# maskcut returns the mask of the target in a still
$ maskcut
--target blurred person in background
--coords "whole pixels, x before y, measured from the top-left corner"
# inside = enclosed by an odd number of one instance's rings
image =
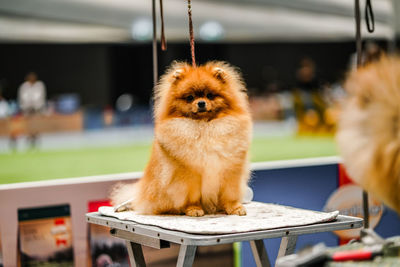
[[[324,123],[324,114],[326,107],[326,105],[321,95],[321,82],[318,80],[315,62],[309,57],[304,57],[300,62],[299,67],[296,72],[296,85],[293,94],[294,108],[299,127],[299,133],[316,132]]]
[[[15,151],[16,145],[15,138],[12,136],[9,125],[7,123],[3,123],[8,120],[6,119],[12,115],[12,107],[11,103],[13,102],[8,103],[8,102],[5,98],[3,93],[5,90],[5,82],[4,80],[0,80],[0,120],[4,120],[1,126],[5,128],[1,129],[4,134],[4,131],[10,133],[10,148]]]
[[[1,83],[0,84],[0,119],[8,117],[9,113],[9,110],[8,103],[3,96],[2,92],[3,90]]]
[[[37,74],[34,72],[30,72],[26,75],[25,82],[19,87],[18,94],[18,101],[20,109],[24,114],[31,114],[39,112],[43,110],[45,106],[46,98],[46,89],[45,85],[42,81],[38,80]]]
[[[26,122],[28,137],[29,138],[31,147],[36,147],[37,136],[39,132],[39,128],[36,121],[36,117],[44,110],[46,103],[46,89],[45,85],[42,81],[38,80],[38,75],[34,72],[30,72],[26,75],[25,82],[19,87],[18,94],[18,101],[19,107],[22,112],[26,118]]]

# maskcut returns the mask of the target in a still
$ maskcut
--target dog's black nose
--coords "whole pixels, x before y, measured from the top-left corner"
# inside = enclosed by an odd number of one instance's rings
[[[197,105],[198,105],[199,108],[205,108],[206,104],[206,102],[204,101],[199,101]]]

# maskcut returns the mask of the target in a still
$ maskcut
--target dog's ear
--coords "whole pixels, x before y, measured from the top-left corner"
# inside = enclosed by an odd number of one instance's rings
[[[357,99],[358,103],[361,108],[366,108],[371,102],[373,98],[371,94],[371,92],[365,91],[363,92],[359,92],[357,96]]]
[[[226,81],[226,73],[222,68],[218,67],[214,67],[212,71],[214,77],[221,81],[223,83],[227,82]]]
[[[175,83],[182,79],[184,76],[184,70],[183,68],[179,68],[175,70],[174,70],[172,75],[173,79],[174,84]]]

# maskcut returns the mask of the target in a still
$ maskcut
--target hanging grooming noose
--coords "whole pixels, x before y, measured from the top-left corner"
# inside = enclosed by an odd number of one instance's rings
[[[357,61],[357,67],[361,66],[362,64],[362,48],[361,27],[361,23],[360,6],[360,2],[359,0],[355,0],[355,8],[356,30],[356,39]],[[374,32],[375,29],[374,16],[371,0],[366,0],[365,13],[365,19],[368,32],[370,33]]]
[[[356,29],[356,47],[357,67],[360,67],[362,63],[362,58],[361,60],[362,54],[362,48],[361,29],[361,22],[360,9],[360,5],[359,0],[355,0],[355,11]]]
[[[360,5],[359,0],[355,0],[355,9],[356,31],[356,35],[357,67],[360,67],[362,64],[362,45],[361,30],[361,26]],[[365,18],[368,32],[372,33],[375,30],[374,17],[371,1],[370,0],[366,0],[365,14]],[[364,189],[362,193],[362,198],[364,218],[364,228],[369,228],[369,212],[368,193]]]
[[[161,25],[161,47],[162,51],[163,51],[167,50],[167,46],[165,37],[164,28],[164,24],[163,7],[163,0],[161,0],[159,1],[160,5],[160,9]]]
[[[152,44],[153,52],[153,78],[154,86],[156,86],[158,81],[158,58],[157,47],[156,16],[156,5],[155,0],[152,0],[152,11],[153,33],[153,40]],[[191,0],[188,0],[188,10],[189,28],[190,42],[191,52],[192,66],[196,68],[195,52],[194,39],[194,35],[192,17]],[[159,1],[160,5],[161,27],[161,48],[164,52],[167,48],[167,46],[165,37],[164,26],[163,5],[162,0]]]
[[[374,17],[373,9],[372,7],[371,0],[366,0],[365,14],[365,18],[368,32],[370,33],[374,32],[375,28]]]
[[[152,0],[152,13],[153,33],[152,49],[153,59],[153,82],[154,86],[156,86],[158,81],[158,63],[157,44],[156,25],[156,5],[155,0]]]
[[[188,10],[189,28],[190,42],[191,52],[192,66],[195,67],[196,67],[195,53],[194,38],[193,28],[192,17],[191,0],[188,0]]]
[[[155,0],[152,0],[152,13],[153,35],[152,47],[153,53],[153,80],[154,86],[156,86],[158,81],[158,61],[157,40],[157,32],[156,11],[156,4]],[[163,9],[163,5],[162,0],[159,1],[160,5],[161,27],[161,48],[164,52],[167,48],[164,30],[164,22]]]

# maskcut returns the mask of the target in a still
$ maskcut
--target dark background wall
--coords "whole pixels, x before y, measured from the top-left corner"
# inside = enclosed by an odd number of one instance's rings
[[[16,98],[18,86],[22,83],[27,72],[32,71],[36,71],[40,79],[46,84],[48,97],[52,98],[64,93],[76,92],[80,94],[83,103],[103,104],[109,98],[110,80],[110,66],[107,46],[93,45],[33,45],[0,45],[0,80],[2,80],[4,85],[4,93],[7,98]]]
[[[129,44],[124,45],[110,44],[0,44],[0,80],[2,84],[5,97],[11,99],[16,98],[18,86],[23,82],[25,74],[29,71],[35,71],[47,86],[49,98],[54,98],[61,94],[73,92],[79,93],[83,104],[101,107],[114,104],[117,97],[123,93],[132,93],[140,104],[147,104],[151,96],[152,84],[152,51],[151,44]],[[348,68],[350,56],[355,50],[354,42],[336,42],[334,43],[285,43],[219,44],[197,43],[196,48],[197,61],[201,63],[211,60],[224,60],[239,67],[242,71],[251,93],[263,93],[267,90],[271,90],[267,85],[274,82],[280,90],[290,89],[295,84],[295,72],[301,57],[308,56],[315,60],[319,78],[324,81],[335,82],[342,79]],[[167,52],[159,52],[159,71],[161,75],[166,67],[174,60],[190,60],[190,52],[188,44],[176,43],[169,43]]]

